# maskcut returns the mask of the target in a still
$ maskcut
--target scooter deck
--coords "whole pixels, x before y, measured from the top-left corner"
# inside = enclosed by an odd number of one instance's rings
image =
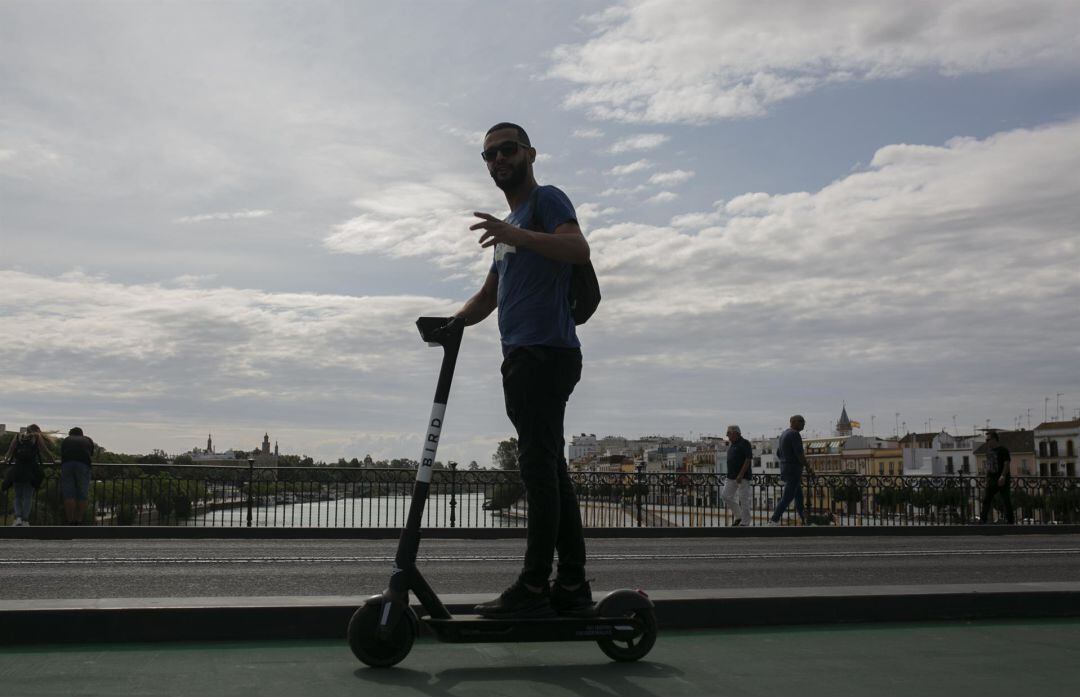
[[[437,636],[441,641],[453,643],[512,642],[581,641],[594,641],[604,639],[626,641],[641,635],[643,628],[639,621],[629,617],[571,617],[492,619],[476,615],[460,615],[450,619],[434,619],[426,617],[421,619]]]

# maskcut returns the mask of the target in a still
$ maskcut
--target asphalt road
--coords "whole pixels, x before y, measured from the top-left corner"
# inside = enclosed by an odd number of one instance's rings
[[[643,539],[598,539],[589,541],[589,574],[596,590],[631,586],[654,590],[993,583],[1074,581],[1080,577],[1080,535],[1019,535],[1013,536]],[[393,561],[396,540],[0,540],[0,600],[45,599],[367,595],[385,587]],[[524,540],[424,540],[418,563],[433,587],[441,593],[498,592],[514,579],[519,568]]]

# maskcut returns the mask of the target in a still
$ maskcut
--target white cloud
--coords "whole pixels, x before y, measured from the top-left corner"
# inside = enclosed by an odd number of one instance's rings
[[[623,176],[652,168],[655,165],[647,159],[641,159],[634,162],[623,165],[617,165],[606,171],[606,175]]]
[[[595,139],[602,138],[605,133],[601,130],[596,128],[587,128],[583,129],[575,129],[572,133],[572,137],[580,139]]]
[[[456,127],[443,125],[439,130],[452,136],[460,142],[477,149],[477,153],[481,148],[486,135],[484,131],[464,129]]]
[[[255,210],[244,210],[233,212],[222,212],[202,214],[181,217],[173,220],[174,223],[185,224],[213,221],[224,221],[244,219],[254,219],[267,217],[273,214],[272,210],[259,209]]]
[[[713,203],[715,210],[710,212],[701,212],[682,214],[673,217],[670,221],[671,226],[677,228],[696,228],[701,229],[715,225],[726,219],[723,211],[724,201],[720,200]]]
[[[553,52],[550,74],[579,86],[566,98],[566,107],[586,109],[592,118],[644,123],[701,123],[724,118],[762,115],[771,104],[835,82],[892,78],[924,69],[948,75],[992,71],[1049,62],[1075,66],[1080,62],[1080,13],[1072,0],[1033,0],[1021,4],[1011,0],[924,0],[902,3],[849,0],[826,3],[807,3],[797,0],[775,2],[691,0],[676,3],[659,0],[634,0],[601,15],[596,36],[583,44],[558,46]]]
[[[601,197],[624,196],[632,196],[647,190],[648,187],[644,185],[639,185],[632,187],[611,187],[602,191],[598,195]]]
[[[157,284],[121,284],[75,271],[53,278],[12,271],[0,271],[1,306],[14,321],[32,321],[36,331],[23,333],[5,342],[5,355],[10,365],[28,369],[36,356],[62,351],[74,356],[94,356],[164,367],[164,363],[202,364],[205,378],[214,382],[218,391],[238,388],[273,371],[272,366],[299,365],[309,370],[344,369],[363,371],[388,369],[395,357],[387,342],[412,334],[410,323],[420,311],[445,306],[445,301],[415,297],[358,298],[345,296],[269,292],[230,288],[167,287]],[[112,378],[136,387],[149,373],[117,374]]]
[[[613,154],[618,154],[627,152],[654,149],[670,140],[670,135],[651,133],[653,134],[641,134],[622,139],[616,142],[610,147],[609,152]]]
[[[417,442],[415,417],[429,400],[437,361],[416,335],[416,316],[447,314],[459,303],[428,296],[357,297],[310,293],[280,293],[225,287],[170,287],[159,284],[126,284],[71,271],[56,278],[0,269],[0,310],[8,321],[34,328],[4,339],[5,373],[19,379],[6,379],[2,405],[6,413],[33,411],[35,403],[49,404],[50,418],[97,424],[114,434],[108,446],[134,448],[137,434],[126,431],[146,425],[153,447],[174,447],[165,435],[186,434],[186,444],[178,443],[175,452],[193,445],[192,437],[208,430],[237,433],[244,424],[286,438],[307,452],[333,459],[343,452],[325,443],[330,431],[348,434],[355,447],[397,458],[413,451],[403,446]],[[480,372],[479,357],[462,356],[460,369]],[[389,433],[400,442],[401,448],[379,449]],[[493,344],[490,326],[471,331]]]
[[[650,177],[649,183],[664,186],[683,183],[694,177],[695,171],[677,170],[665,172],[658,172]]]
[[[490,256],[476,244],[480,235],[467,228],[478,220],[471,214],[475,211],[487,212],[502,217],[505,204],[494,186],[471,175],[444,175],[426,182],[403,182],[389,185],[353,202],[362,213],[334,227],[334,231],[325,237],[324,244],[330,250],[343,253],[380,255],[392,258],[432,258],[442,268],[479,268],[490,263]]]
[[[647,199],[645,203],[652,204],[667,203],[678,199],[678,194],[670,191],[663,191]]]
[[[588,202],[575,206],[579,224],[582,230],[586,232],[593,227],[594,222],[602,220],[606,220],[619,213],[621,209],[614,207]]]
[[[1080,216],[1080,181],[1073,174],[1080,166],[1080,120],[1039,129],[1001,133],[984,140],[957,138],[941,146],[893,145],[878,150],[868,171],[848,175],[818,191],[781,194],[751,193],[735,198],[713,211],[677,216],[669,227],[622,223],[591,230],[590,242],[607,304],[596,325],[653,327],[650,340],[634,341],[642,353],[659,350],[668,331],[742,317],[745,342],[738,344],[683,342],[688,367],[709,353],[755,364],[781,360],[792,344],[801,347],[800,360],[821,368],[846,360],[898,366],[913,361],[956,365],[977,343],[982,356],[996,351],[1015,360],[1018,350],[1045,354],[1045,361],[1080,342],[1080,325],[1062,324],[1080,290],[1075,270],[1080,258],[1074,227]],[[1054,341],[1039,342],[1048,327],[1053,327]],[[1008,318],[1008,332],[994,318]],[[773,334],[783,324],[783,341]]]

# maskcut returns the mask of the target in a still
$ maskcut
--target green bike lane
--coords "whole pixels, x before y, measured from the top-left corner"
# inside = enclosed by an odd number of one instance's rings
[[[96,644],[19,647],[9,645],[0,652],[0,693],[14,697],[75,696],[230,695],[346,697],[415,695],[444,696],[487,695],[609,697],[664,697],[684,695],[772,696],[777,694],[820,695],[920,695],[1071,695],[1080,683],[1080,619],[903,624],[841,625],[706,630],[662,631],[652,652],[636,664],[611,663],[593,643],[491,644],[442,644],[431,638],[420,638],[407,658],[394,669],[370,669],[357,662],[343,641],[216,643]]]

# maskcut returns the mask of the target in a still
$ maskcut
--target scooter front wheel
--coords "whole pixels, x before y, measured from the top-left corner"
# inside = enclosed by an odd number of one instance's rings
[[[378,624],[382,613],[382,604],[369,602],[360,607],[354,614],[349,622],[347,634],[350,647],[355,656],[366,665],[373,667],[389,667],[395,665],[404,659],[411,650],[418,631],[418,619],[411,608],[406,608],[403,615],[387,637],[380,637]]]
[[[630,612],[630,617],[638,621],[642,627],[642,632],[629,639],[621,640],[609,639],[601,639],[597,642],[601,650],[611,659],[621,662],[630,662],[638,660],[648,654],[655,643],[657,636],[657,626],[655,614],[652,608],[642,608]]]

